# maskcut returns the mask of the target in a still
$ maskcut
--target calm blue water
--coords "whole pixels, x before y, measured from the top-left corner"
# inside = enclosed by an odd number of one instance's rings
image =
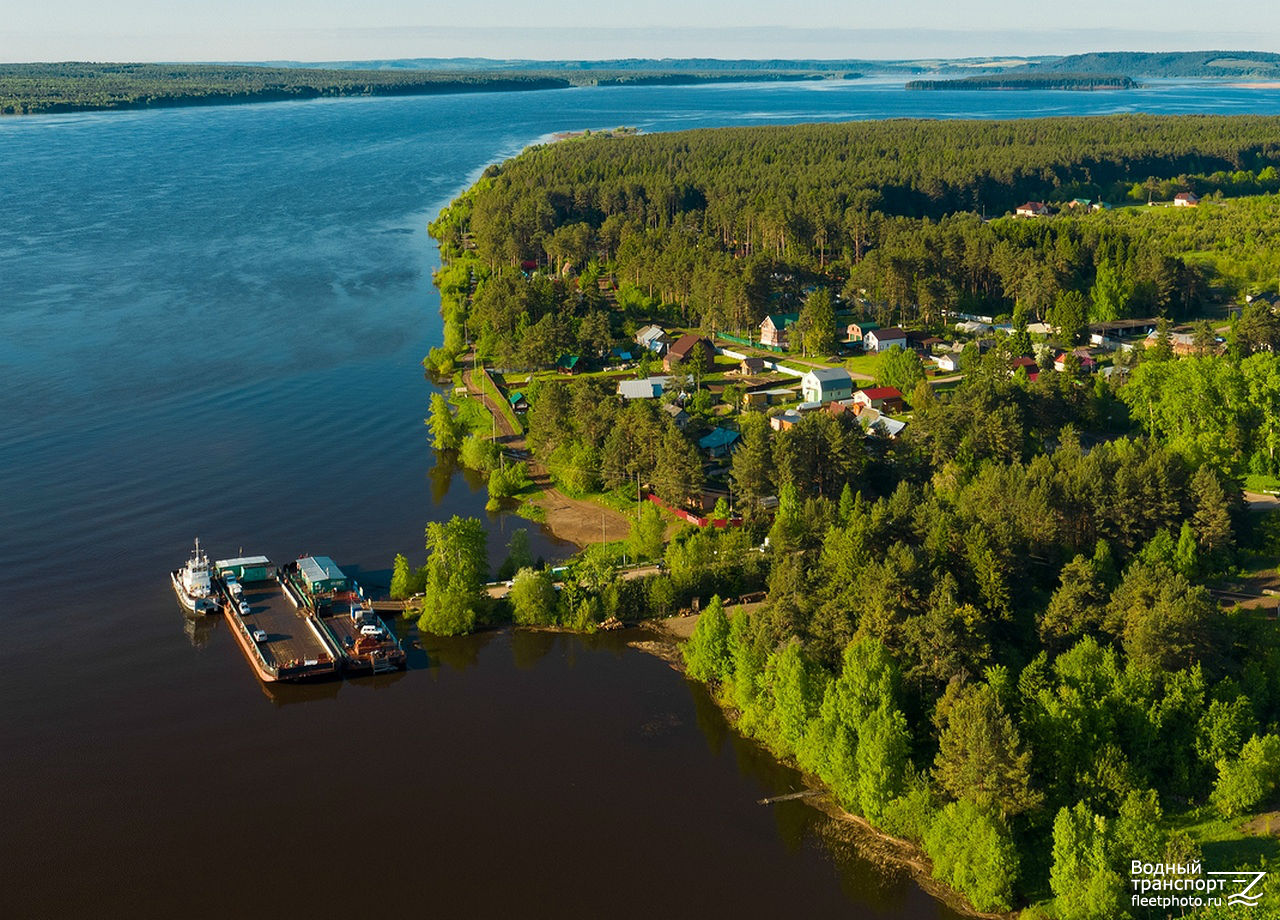
[[[429,279],[438,262],[424,225],[487,165],[557,131],[630,125],[652,132],[707,126],[916,116],[962,118],[1131,112],[1280,113],[1280,92],[1171,84],[1129,93],[905,93],[897,83],[812,84],[582,89],[541,93],[346,100],[0,120],[0,618],[0,725],[8,867],[29,880],[9,916],[81,914],[115,877],[140,896],[107,901],[147,916],[181,912],[184,894],[214,884],[226,855],[206,852],[199,835],[231,848],[266,846],[259,803],[277,800],[318,835],[356,787],[322,779],[325,751],[341,750],[332,769],[367,770],[392,794],[393,830],[359,824],[365,843],[405,857],[520,814],[520,827],[470,842],[533,852],[553,844],[528,829],[564,814],[563,854],[514,887],[550,898],[560,884],[582,894],[558,916],[597,914],[619,905],[573,872],[581,845],[629,815],[681,832],[667,840],[650,828],[653,857],[714,827],[700,854],[716,853],[706,873],[741,894],[743,916],[773,903],[810,903],[813,915],[839,915],[852,906],[895,918],[946,915],[906,881],[885,882],[851,856],[812,846],[814,815],[778,827],[749,800],[791,780],[748,752],[705,754],[717,718],[660,664],[617,647],[598,649],[567,639],[525,662],[511,637],[473,640],[427,662],[376,692],[352,683],[264,700],[237,650],[215,624],[184,629],[165,578],[197,533],[215,554],[327,552],[355,571],[386,570],[396,550],[419,551],[427,520],[483,512],[481,484],[434,467],[421,424],[430,391],[418,361],[440,337],[439,304]],[[488,852],[475,864],[433,878],[431,896],[455,907],[516,862]],[[614,756],[576,790],[564,745],[585,757],[591,733],[538,746],[574,725],[592,725]],[[640,696],[672,718],[670,733],[618,730],[609,716]],[[267,856],[237,857],[219,908],[233,911]],[[521,700],[556,691],[532,734],[525,708],[494,697],[497,687]],[[60,853],[91,861],[108,849],[107,869],[68,881]],[[698,789],[638,806],[617,789]],[[306,871],[340,872],[345,860],[332,846]],[[519,523],[492,518],[494,556]],[[759,870],[785,861],[803,893]],[[675,916],[698,899],[646,900]],[[482,902],[478,915],[521,914],[513,905]],[[667,764],[651,761],[655,742],[680,752]],[[455,790],[468,807],[441,803],[432,790]],[[538,552],[564,552],[543,534]],[[532,757],[556,765],[519,772]],[[539,691],[515,675],[534,670]],[[348,904],[365,905],[358,885]]]

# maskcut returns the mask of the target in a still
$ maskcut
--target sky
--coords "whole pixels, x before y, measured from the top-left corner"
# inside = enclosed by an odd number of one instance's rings
[[[796,0],[784,4],[754,0],[652,0],[622,8],[595,0],[360,0],[28,0],[10,5],[0,23],[0,61],[67,60],[218,61],[330,61],[417,57],[476,57],[546,59],[603,59],[624,57],[851,58],[879,59],[1070,53],[1095,50],[1183,50],[1228,49],[1280,51],[1280,5],[1222,0],[1207,7],[1203,0],[1077,0],[1059,5],[1023,0]],[[1247,23],[1247,30],[1213,30],[1213,23]]]

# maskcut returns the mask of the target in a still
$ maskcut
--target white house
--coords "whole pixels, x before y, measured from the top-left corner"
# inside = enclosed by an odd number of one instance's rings
[[[867,351],[878,352],[885,351],[896,345],[905,348],[907,341],[907,337],[905,331],[897,327],[891,327],[885,329],[868,331],[864,337],[865,348]]]
[[[934,357],[934,362],[939,369],[946,372],[954,372],[958,370],[959,366],[959,355],[955,353],[947,353]]]
[[[1019,217],[1036,217],[1047,216],[1049,212],[1048,208],[1044,203],[1036,201],[1029,201],[1018,207],[1014,214]]]
[[[1196,207],[1201,199],[1193,192],[1182,192],[1175,195],[1173,202],[1175,207]]]
[[[660,326],[653,325],[646,325],[636,332],[635,340],[638,345],[662,356],[671,339]]]
[[[842,368],[816,368],[803,375],[801,386],[803,398],[806,402],[826,403],[851,397],[853,390],[853,382],[848,372]]]

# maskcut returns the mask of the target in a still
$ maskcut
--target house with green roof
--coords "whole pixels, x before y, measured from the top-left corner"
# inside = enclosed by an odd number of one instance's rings
[[[799,313],[778,313],[767,315],[760,325],[760,344],[769,347],[787,347],[787,329],[799,320]]]
[[[561,355],[555,364],[555,368],[560,374],[573,375],[579,372],[580,368],[580,355]]]

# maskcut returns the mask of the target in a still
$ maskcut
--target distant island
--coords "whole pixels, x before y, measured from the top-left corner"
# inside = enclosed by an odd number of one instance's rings
[[[1078,91],[1135,89],[1140,85],[1130,77],[1102,74],[1007,73],[978,75],[960,78],[933,80],[913,80],[906,83],[906,90],[1074,90]]]
[[[481,65],[454,64],[453,68],[378,69],[355,67],[336,69],[289,66],[121,63],[77,63],[0,64],[0,115],[56,113],[91,110],[227,104],[357,96],[391,96],[563,89],[578,86],[625,85],[679,85],[757,81],[789,81],[856,77],[860,74],[804,67],[804,62],[760,68],[708,65],[704,63],[652,61],[614,69],[574,68],[563,66],[485,68]]]

